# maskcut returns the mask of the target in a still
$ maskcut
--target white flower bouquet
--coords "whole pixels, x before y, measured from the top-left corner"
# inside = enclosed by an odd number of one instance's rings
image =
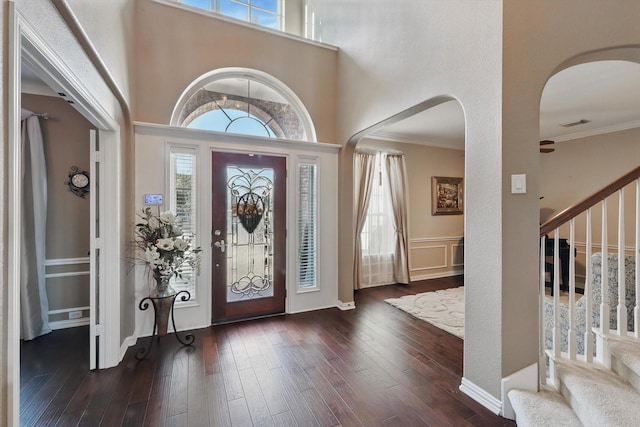
[[[176,216],[170,211],[161,212],[156,216],[148,206],[138,215],[142,220],[136,224],[136,232],[135,245],[138,250],[137,259],[141,260],[150,270],[159,287],[162,285],[167,286],[171,277],[183,278],[183,268],[188,265],[194,271],[199,273],[201,257],[200,258],[201,248],[193,246],[191,237],[183,234],[182,230],[176,222]]]

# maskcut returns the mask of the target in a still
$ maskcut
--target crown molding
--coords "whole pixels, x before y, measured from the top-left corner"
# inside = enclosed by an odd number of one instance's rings
[[[576,132],[559,136],[551,137],[545,139],[550,139],[556,142],[561,142],[590,137],[599,135],[621,131],[640,127],[640,120],[635,120],[637,121],[632,121],[609,126],[599,128],[580,132]]]
[[[422,136],[410,135],[406,135],[397,133],[381,131],[377,131],[377,132],[367,135],[363,138],[396,142],[403,143],[423,145],[441,148],[464,150],[464,141],[462,146],[454,145],[450,143],[434,141],[428,139]]]

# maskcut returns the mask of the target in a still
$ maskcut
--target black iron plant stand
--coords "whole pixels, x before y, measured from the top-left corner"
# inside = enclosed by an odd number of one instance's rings
[[[143,311],[148,310],[150,301],[154,308],[154,328],[151,338],[147,347],[140,347],[136,353],[136,359],[140,360],[147,357],[153,345],[157,333],[157,340],[159,341],[161,337],[167,335],[167,329],[169,313],[171,313],[171,317],[176,339],[184,346],[191,346],[195,340],[193,333],[187,333],[184,338],[181,338],[176,329],[174,314],[174,307],[175,301],[179,295],[182,302],[190,300],[190,292],[183,290],[171,295],[155,297],[149,296],[141,300],[139,304],[139,309]]]

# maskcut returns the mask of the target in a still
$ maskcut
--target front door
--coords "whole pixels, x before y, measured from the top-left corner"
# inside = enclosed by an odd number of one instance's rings
[[[286,158],[261,155],[213,152],[212,157],[212,239],[213,243],[212,254],[212,322],[217,323],[230,320],[243,319],[284,312],[285,308],[286,227],[285,223],[286,189]]]

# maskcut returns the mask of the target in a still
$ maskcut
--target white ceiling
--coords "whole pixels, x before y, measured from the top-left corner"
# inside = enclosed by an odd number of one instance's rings
[[[623,61],[602,61],[578,65],[562,71],[551,78],[546,85],[541,98],[540,129],[540,139],[549,139],[559,142],[587,136],[640,127],[640,64]],[[367,136],[371,138],[452,148],[464,149],[464,114],[458,101],[450,101],[424,111]],[[22,86],[24,92],[50,96],[59,96],[54,92],[23,62],[22,73]],[[588,119],[589,123],[563,128],[562,124],[577,122]]]
[[[640,127],[640,64],[623,61],[602,61],[578,65],[562,71],[552,77],[546,85],[541,98],[540,127],[540,139],[550,139],[557,142],[633,128]],[[457,101],[448,101],[367,136],[372,138],[453,148],[464,149],[464,115],[462,109]],[[564,128],[563,124],[578,122],[587,119],[589,123]]]

